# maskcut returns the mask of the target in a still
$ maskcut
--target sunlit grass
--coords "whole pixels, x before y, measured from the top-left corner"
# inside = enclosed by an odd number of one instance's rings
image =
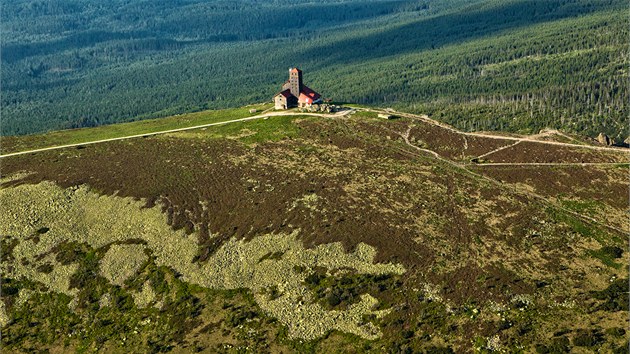
[[[264,110],[270,108],[272,104],[261,104],[238,108],[219,110],[212,110],[178,115],[155,119],[146,120],[88,128],[56,131],[39,135],[33,135],[14,137],[2,137],[2,154],[34,149],[72,144],[77,144],[99,140],[117,138],[126,136],[147,134],[156,132],[221,122],[258,115]],[[253,108],[257,111],[249,113]]]

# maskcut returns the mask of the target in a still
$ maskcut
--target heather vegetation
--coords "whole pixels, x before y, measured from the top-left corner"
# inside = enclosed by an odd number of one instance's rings
[[[414,353],[627,352],[628,284],[628,148],[602,146],[628,138],[628,76],[626,4],[620,0],[328,0],[314,2],[271,0],[62,0],[15,0],[2,6],[2,175],[0,181],[0,349],[7,352]],[[308,84],[341,107],[338,114],[314,114],[301,110],[267,114],[289,66],[301,66]],[[510,133],[470,132],[500,130]]]
[[[544,0],[409,1],[405,0],[330,0],[313,3],[265,1],[111,1],[96,4],[85,0],[58,1],[20,0],[5,4],[2,28],[5,34],[2,83],[3,135],[24,134],[129,121],[213,108],[233,107],[269,100],[281,83],[289,66],[300,65],[305,71],[310,84],[332,100],[403,108],[425,113],[465,130],[500,130],[532,132],[548,127],[594,136],[603,131],[620,142],[627,137],[628,98],[626,45],[628,30],[624,1]]]
[[[307,270],[314,268],[326,269],[329,277],[341,269],[352,269],[361,274],[383,275],[404,273],[405,269],[399,264],[374,264],[375,250],[368,245],[359,244],[353,253],[346,254],[340,243],[333,243],[306,250],[297,238],[297,234],[260,236],[249,242],[230,240],[202,265],[194,262],[197,245],[195,238],[170,229],[159,207],[142,210],[143,203],[114,197],[101,197],[83,188],[65,191],[48,182],[37,185],[0,190],[0,202],[8,206],[0,220],[0,232],[18,241],[11,254],[16,264],[2,263],[4,277],[42,283],[48,291],[65,294],[71,298],[69,305],[73,310],[76,306],[96,306],[80,292],[94,292],[92,280],[80,278],[96,267],[104,278],[119,291],[149,260],[149,254],[153,256],[151,260],[156,266],[165,266],[176,271],[183,281],[213,289],[229,290],[250,289],[261,309],[288,327],[288,338],[314,340],[335,329],[369,339],[380,338],[380,331],[370,322],[362,321],[365,316],[383,317],[391,310],[372,311],[378,302],[366,289],[360,293],[361,300],[342,310],[329,310],[315,302],[309,304],[311,297],[303,284]],[[157,296],[152,284],[157,282],[149,279],[136,291],[130,293],[136,306],[142,308],[165,299]],[[87,246],[87,252],[81,257],[65,261],[63,247],[69,243]],[[100,284],[101,296],[113,297],[107,286]],[[43,224],[48,226],[45,235],[34,237]],[[271,298],[267,293],[273,286],[279,293]],[[57,264],[52,259],[63,260]],[[71,220],[79,220],[78,225]]]
[[[627,164],[619,164],[626,150],[584,145],[558,145],[551,141],[462,133],[418,116],[402,114],[395,120],[377,119],[373,111],[339,116],[301,116],[297,114],[162,135],[69,148],[3,158],[4,179],[0,183],[0,213],[2,289],[0,312],[3,347],[11,351],[171,351],[336,352],[427,352],[520,351],[545,353],[584,349],[622,353],[627,347],[627,274],[624,231],[627,227]],[[484,155],[487,163],[472,162],[470,157]],[[16,137],[17,145],[33,137]]]

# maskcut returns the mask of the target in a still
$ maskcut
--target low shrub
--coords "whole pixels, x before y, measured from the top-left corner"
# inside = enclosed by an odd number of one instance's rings
[[[546,345],[540,344],[536,345],[536,352],[542,354],[548,354],[567,353],[571,352],[569,347],[570,343],[568,338],[564,337],[554,338],[550,343]]]
[[[598,345],[604,342],[604,337],[602,333],[597,330],[580,330],[577,334],[573,341],[574,346],[587,347],[593,347]]]
[[[605,301],[597,307],[596,310],[601,310],[610,312],[625,311],[629,310],[628,304],[630,300],[628,289],[628,279],[618,279],[613,282],[605,289],[601,291],[595,291],[591,292],[594,298]]]
[[[614,246],[604,246],[599,250],[603,253],[615,259],[621,258],[624,252],[622,248]]]

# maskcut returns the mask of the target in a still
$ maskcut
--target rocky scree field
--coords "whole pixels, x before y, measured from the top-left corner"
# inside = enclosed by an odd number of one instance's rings
[[[374,111],[335,118],[286,116],[177,133],[2,158],[0,233],[2,237],[2,298],[0,310],[3,349],[14,352],[48,351],[165,352],[491,352],[626,352],[628,345],[627,163],[626,150],[554,144],[552,139],[488,136],[462,133],[421,116],[406,115],[396,120],[378,120]]]

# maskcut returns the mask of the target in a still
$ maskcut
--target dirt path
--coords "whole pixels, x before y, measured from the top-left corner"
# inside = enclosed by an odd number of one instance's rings
[[[411,143],[409,138],[410,136],[411,130],[415,125],[409,125],[407,130],[403,133],[396,133],[401,136],[407,145],[419,151],[431,154],[437,159],[454,166],[458,168],[462,168],[461,165],[451,160],[445,158],[440,155],[436,152],[432,150],[419,147]]]
[[[436,152],[432,150],[419,147],[411,143],[410,138],[411,130],[414,126],[412,123],[404,133],[392,131],[403,138],[403,139],[407,145],[417,150],[430,154],[436,158],[455,167],[465,169],[473,174],[477,174],[465,168],[468,166],[472,166],[476,167],[481,166],[520,166],[524,167],[531,166],[611,166],[622,165],[625,163],[613,162],[578,162],[574,163],[568,162],[535,163],[519,162],[509,162],[487,163],[459,163],[451,160],[440,155]],[[523,141],[518,141],[518,142],[499,148],[480,156],[479,158],[516,145]],[[482,176],[482,177],[486,178],[488,177]]]
[[[506,149],[511,148],[523,142],[521,141],[516,141],[518,142],[509,145],[503,146],[488,152],[477,157],[475,158],[478,160],[479,160],[490,155],[495,153]]]
[[[552,130],[548,130],[543,133],[544,134],[547,136],[557,135],[565,138],[569,140],[574,141],[579,145],[585,145],[585,142],[579,140],[575,138],[563,133],[560,131],[554,129]]]
[[[351,109],[332,114],[305,113],[285,112],[274,112],[266,113],[266,111],[259,115],[227,121],[161,131],[98,140],[29,150],[0,155],[3,158],[46,151],[88,145],[107,142],[138,138],[203,128],[270,117],[278,116],[297,115],[301,115],[323,117],[336,117],[348,115],[355,110]],[[428,123],[451,131],[461,135],[465,138],[467,136],[480,137],[501,140],[511,140],[517,142],[513,145],[523,142],[530,142],[551,145],[555,145],[614,152],[630,153],[629,149],[610,147],[596,146],[537,140],[531,137],[518,137],[502,136],[479,133],[463,132],[443,123],[434,120],[425,115],[418,115],[407,113],[395,113],[401,116],[421,120]],[[362,108],[358,110],[368,111],[378,113],[392,113],[387,111]],[[481,156],[485,156],[508,147],[503,147]],[[437,155],[434,151],[423,149],[425,151]]]
[[[545,197],[530,191],[519,188],[513,185],[509,186],[497,180],[471,170],[467,166],[502,165],[502,163],[488,164],[461,164],[443,157],[438,154],[434,151],[422,148],[415,145],[409,140],[411,130],[414,126],[412,123],[405,132],[395,132],[402,137],[406,145],[418,151],[428,153],[437,159],[480,179],[484,180],[496,186],[509,192],[527,196],[544,204],[553,206],[555,208],[579,218],[584,221],[596,224],[605,228],[619,232],[623,234],[627,234],[628,230],[623,230],[614,226],[606,224],[592,217],[567,209],[560,205],[551,201]],[[521,166],[536,165],[544,166],[551,165],[584,165],[584,163],[577,163],[573,164],[569,163],[547,163],[507,163],[504,165],[517,165]],[[592,163],[589,165],[603,165],[599,163]],[[616,163],[609,163],[613,165]]]
[[[630,153],[630,149],[618,147],[599,146],[576,144],[551,141],[538,140],[532,137],[522,137],[504,136],[480,133],[460,131],[446,124],[437,121],[430,118],[426,115],[418,115],[407,113],[396,112],[395,114],[399,116],[404,117],[421,120],[428,123],[451,131],[458,134],[465,136],[479,137],[500,140],[509,140],[517,142],[529,142],[542,144],[563,146],[595,150],[601,150],[611,152],[617,152],[629,154]],[[380,110],[361,108],[361,110],[377,113],[392,114],[392,112]]]
[[[580,162],[572,163],[568,162],[534,163],[519,163],[503,162],[498,163],[467,163],[466,166],[481,166],[479,167],[488,166],[544,166],[611,166],[626,165],[629,163],[615,162],[585,162],[587,163]]]
[[[293,112],[278,112],[266,113],[254,116],[242,118],[226,121],[181,128],[167,130],[119,137],[63,145],[17,152],[0,155],[0,158],[4,158],[8,157],[47,151],[94,144],[131,139],[165,134],[185,131],[240,122],[241,122],[278,116],[305,116],[328,117],[327,118],[344,116],[352,112],[354,110],[345,110],[334,114],[328,114]]]

